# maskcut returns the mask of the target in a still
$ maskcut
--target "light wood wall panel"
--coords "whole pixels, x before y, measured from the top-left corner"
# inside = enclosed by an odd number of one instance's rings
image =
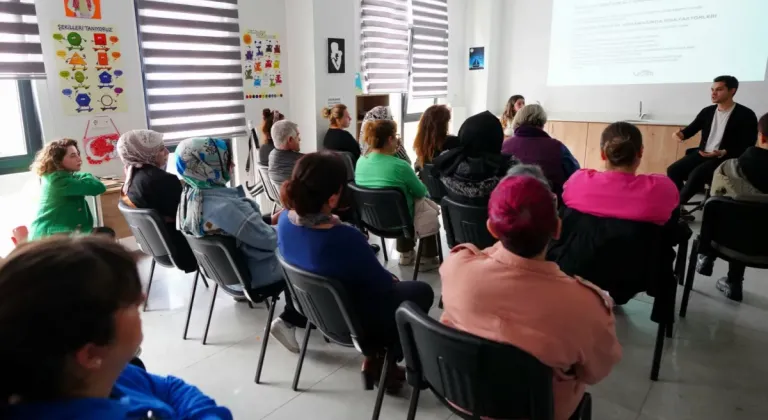
[[[677,155],[680,143],[673,136],[680,128],[675,126],[637,125],[643,136],[644,152],[638,172],[646,174],[651,173],[666,174],[667,167],[673,163],[678,159]]]
[[[555,121],[548,123],[550,126],[549,134],[553,137],[559,140],[567,146],[580,165],[584,167],[586,160],[586,151],[589,123],[579,122],[565,122]]]
[[[601,157],[600,141],[603,131],[607,128],[609,124],[601,123],[589,123],[588,128],[585,163],[582,167],[593,169],[603,170],[605,167],[604,162]]]

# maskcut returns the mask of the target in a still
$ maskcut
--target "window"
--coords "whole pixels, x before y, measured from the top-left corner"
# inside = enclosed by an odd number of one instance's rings
[[[208,136],[227,137],[246,134],[244,96],[241,76],[240,42],[237,0],[136,0],[139,39],[143,62],[148,119],[148,124],[151,129],[165,134],[166,143],[174,145],[184,138],[196,136]]]
[[[10,80],[0,80],[0,92],[6,95],[0,106],[0,124],[5,132],[0,140],[0,174],[14,173],[27,171],[36,153],[42,146],[42,135],[35,105],[31,84],[29,80],[18,81]]]
[[[411,71],[412,75],[410,93],[414,98],[431,98],[446,97],[448,93],[448,11],[447,0],[412,0],[412,48]]]
[[[1,0],[0,5],[0,79],[11,79],[16,80],[38,78],[45,78],[45,71],[43,61],[34,0]]]

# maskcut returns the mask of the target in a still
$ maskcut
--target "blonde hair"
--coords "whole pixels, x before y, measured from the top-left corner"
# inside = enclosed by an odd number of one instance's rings
[[[531,104],[525,106],[516,113],[512,125],[513,130],[517,130],[521,125],[527,125],[539,128],[543,128],[547,122],[547,115],[543,107],[538,104]]]
[[[325,107],[321,109],[321,114],[324,119],[328,119],[330,122],[330,124],[338,125],[340,121],[344,118],[344,114],[348,107],[343,104],[337,104],[332,107]]]
[[[386,146],[390,137],[396,136],[397,132],[397,125],[395,121],[389,120],[377,120],[373,121],[369,121],[365,124],[364,133],[364,142],[372,149],[380,149]]]
[[[36,155],[34,161],[30,167],[30,170],[40,176],[41,176],[61,170],[61,163],[67,153],[67,149],[73,145],[79,151],[76,140],[68,138],[64,138],[55,140],[45,145]]]

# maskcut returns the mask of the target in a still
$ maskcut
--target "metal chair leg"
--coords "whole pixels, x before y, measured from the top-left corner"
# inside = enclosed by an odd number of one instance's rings
[[[439,261],[442,264],[444,260],[443,258],[442,241],[440,234],[439,233],[435,235],[435,241],[436,239],[438,253]]]
[[[407,416],[407,420],[414,420],[416,414],[421,388],[420,386],[414,386],[410,397],[409,410]]]
[[[196,287],[198,282],[198,278],[200,277],[200,271],[198,270],[194,279],[190,296],[190,299],[188,305],[188,311],[184,331],[183,335],[183,339],[186,340],[191,316],[192,309],[196,291]]]
[[[152,260],[150,274],[144,303],[143,310],[145,313],[147,310],[147,306],[151,287],[155,270],[156,262],[153,258]]]
[[[686,281],[682,298],[679,316],[680,318],[684,318],[687,312],[688,302],[695,275],[696,261],[698,257],[699,239],[697,238],[694,242],[690,254],[689,265],[687,269]]]
[[[386,245],[386,241],[384,237],[381,237],[381,245],[384,258],[385,262],[388,262],[388,255]]]
[[[200,276],[203,283],[206,288],[209,288],[209,285],[207,281],[205,276],[201,273]],[[198,271],[199,273],[199,270]]]
[[[660,365],[662,356],[664,340],[665,332],[667,328],[666,324],[662,323],[658,323],[658,327],[656,341],[655,345],[650,378],[653,381],[657,381],[659,376]]]
[[[296,392],[298,388],[298,384],[306,352],[308,345],[309,338],[312,330],[312,324],[308,322],[305,329],[305,333],[301,348],[300,356],[297,362],[294,378],[292,385],[292,389]]]
[[[205,329],[202,343],[203,345],[207,344],[207,337],[210,325],[211,320],[218,289],[218,283],[214,283],[214,290],[210,305],[209,312]]]
[[[414,268],[413,276],[412,280],[417,281],[419,270],[421,259],[422,249],[424,244],[424,240],[422,239],[418,239],[417,242],[417,250],[415,263]]]
[[[387,375],[390,364],[393,363],[392,356],[392,352],[387,351],[382,368],[381,374],[378,386],[378,390],[376,400],[372,417],[372,420],[378,420],[380,415],[386,384]]]
[[[271,211],[271,215],[274,215],[276,211],[277,207],[277,203],[275,202],[273,202],[273,206]]]
[[[271,329],[271,324],[273,320],[275,308],[276,307],[275,302],[278,297],[274,296],[272,298],[272,305],[270,305],[269,313],[264,333],[264,336],[262,340],[262,344],[255,379],[255,383],[259,384],[264,360]]]
[[[688,258],[688,241],[684,241],[678,245],[678,254],[676,260],[675,269],[675,273],[678,279],[678,284],[682,286],[684,283],[684,278],[686,270],[686,262]]]

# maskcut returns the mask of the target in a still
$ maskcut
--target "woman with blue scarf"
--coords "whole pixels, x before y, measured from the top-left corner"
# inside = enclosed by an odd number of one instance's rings
[[[253,200],[247,197],[241,188],[227,188],[234,163],[228,145],[224,140],[211,138],[191,138],[181,142],[176,149],[178,171],[185,183],[177,215],[179,231],[198,238],[208,235],[226,235],[236,238],[238,248],[246,258],[251,276],[251,288],[259,288],[284,281],[283,274],[276,256],[277,236],[275,229],[267,223],[261,215],[259,205]],[[284,312],[272,323],[271,334],[290,351],[298,354],[299,346],[295,336],[295,327],[305,327],[306,319],[294,309],[290,295],[285,293],[286,303]]]

